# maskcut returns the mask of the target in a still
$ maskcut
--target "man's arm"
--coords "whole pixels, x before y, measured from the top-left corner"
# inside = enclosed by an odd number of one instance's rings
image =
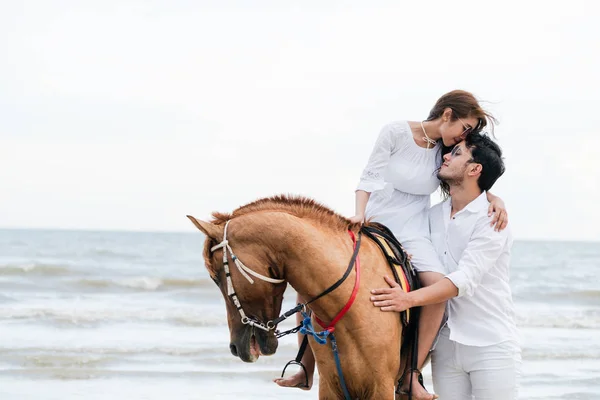
[[[399,284],[389,277],[385,276],[384,278],[391,288],[375,289],[370,292],[374,295],[370,298],[375,307],[380,307],[382,311],[393,311],[400,312],[413,307],[426,305],[440,303],[458,295],[458,288],[448,279],[443,279],[433,285],[422,288],[418,290],[407,293],[403,291]]]
[[[468,244],[459,261],[458,269],[446,276],[458,289],[458,297],[465,295],[472,296],[476,287],[478,286],[486,273],[495,265],[503,250],[508,239],[508,230],[497,232],[490,226],[489,222],[491,218],[487,216],[483,216],[478,219],[474,231]]]
[[[390,278],[385,277],[386,282],[390,285],[390,288],[372,290],[371,300],[374,302],[374,306],[381,307],[381,311],[395,311],[399,312],[413,307],[439,303],[458,296],[467,295],[472,295],[486,273],[493,267],[503,251],[508,235],[507,229],[497,233],[489,224],[489,217],[485,216],[478,220],[471,238],[459,262],[457,270],[433,285],[408,293],[404,293],[399,285]]]

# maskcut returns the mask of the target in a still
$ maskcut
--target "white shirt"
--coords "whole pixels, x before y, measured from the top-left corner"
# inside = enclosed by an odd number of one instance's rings
[[[391,123],[383,127],[356,189],[371,193],[365,214],[366,218],[386,225],[403,245],[407,251],[413,255],[413,263],[418,270],[438,270],[442,267],[429,238],[428,214],[430,205],[430,194],[434,192],[440,184],[436,173],[441,161],[440,144],[428,149],[418,146],[414,139],[408,122],[400,121]]]
[[[487,346],[510,340],[519,341],[509,280],[510,253],[513,240],[509,227],[498,233],[490,225],[491,219],[488,215],[489,202],[484,192],[451,218],[451,199],[432,207],[429,216],[429,220],[432,242],[446,270],[446,278],[452,281],[458,289],[458,296],[448,301],[448,326],[450,330],[450,340],[466,345],[477,346]]]

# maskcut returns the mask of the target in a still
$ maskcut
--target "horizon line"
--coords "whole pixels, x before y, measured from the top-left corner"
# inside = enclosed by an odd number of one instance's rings
[[[174,234],[191,234],[199,231],[192,228],[188,231],[180,230],[156,229],[142,230],[144,229],[112,228],[62,228],[40,227],[22,227],[0,226],[0,231],[46,231],[69,232],[85,232],[108,233],[133,233]],[[576,239],[554,238],[515,238],[516,241],[533,242],[568,242],[591,243],[599,243],[600,239]]]

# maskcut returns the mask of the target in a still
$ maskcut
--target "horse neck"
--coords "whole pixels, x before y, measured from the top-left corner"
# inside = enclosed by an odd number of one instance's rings
[[[285,233],[285,246],[283,250],[286,279],[289,283],[305,301],[309,301],[323,292],[341,278],[348,267],[353,251],[353,242],[348,232],[339,232],[310,221],[301,221]],[[311,304],[311,308],[322,318],[332,318],[347,301],[355,283],[355,275],[351,273],[347,280],[337,289]]]

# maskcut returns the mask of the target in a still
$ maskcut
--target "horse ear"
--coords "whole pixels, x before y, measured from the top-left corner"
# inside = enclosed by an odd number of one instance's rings
[[[221,240],[223,233],[223,227],[207,222],[202,221],[195,218],[193,216],[187,215],[187,216],[197,228],[201,231],[208,237],[212,238],[216,240]]]

